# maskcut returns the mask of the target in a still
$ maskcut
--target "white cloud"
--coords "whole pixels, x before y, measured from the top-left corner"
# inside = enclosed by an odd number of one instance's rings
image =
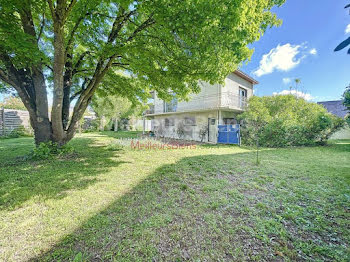
[[[317,55],[317,50],[318,49],[314,48],[312,49],[311,49],[309,53],[312,55]]]
[[[290,90],[283,90],[283,91],[276,93],[278,92],[274,92],[273,94],[274,96],[279,95],[287,95],[291,94],[299,98],[302,98],[308,101],[312,100],[315,98],[311,96],[311,94],[300,92],[302,91]]]
[[[290,84],[292,80],[291,79],[291,78],[283,78],[282,80],[285,85],[289,84],[289,82]]]
[[[348,24],[345,30],[345,34],[349,34],[350,32],[350,24]]]
[[[305,58],[305,55],[301,57],[297,57],[305,47],[305,44],[297,45],[292,45],[288,43],[284,45],[279,45],[275,48],[271,49],[269,53],[264,55],[263,56],[260,62],[259,68],[253,73],[259,77],[268,74],[272,73],[277,70],[280,71],[288,71],[299,65],[302,59]]]

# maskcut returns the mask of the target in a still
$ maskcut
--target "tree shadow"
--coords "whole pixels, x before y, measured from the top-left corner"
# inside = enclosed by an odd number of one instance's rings
[[[284,257],[277,255],[283,252],[290,259],[296,259],[297,252],[304,252],[295,248],[288,232],[294,235],[297,226],[291,219],[281,220],[283,209],[282,202],[274,200],[277,186],[284,193],[280,195],[287,205],[296,206],[304,212],[309,208],[302,203],[305,195],[297,197],[293,195],[301,189],[293,186],[301,184],[306,177],[316,189],[332,180],[319,181],[317,176],[311,177],[303,165],[296,165],[284,162],[284,158],[280,156],[281,152],[271,149],[264,152],[266,158],[275,157],[274,168],[269,161],[259,166],[254,165],[255,152],[220,155],[203,155],[183,158],[175,163],[161,166],[126,194],[116,200],[104,210],[86,221],[76,231],[62,239],[60,243],[32,261],[180,261],[188,260],[227,261],[257,260],[262,261],[283,261]],[[307,229],[299,228],[302,236],[309,234],[326,242],[323,235],[328,236],[329,227],[322,232],[309,233]],[[325,216],[338,214],[339,207],[327,208]],[[304,187],[304,194],[310,193],[309,198],[319,199],[319,194],[312,195],[309,187]],[[311,254],[322,259],[330,258],[315,249]],[[327,173],[327,163],[319,163],[317,174],[323,170]],[[333,195],[337,194],[340,185],[333,184]],[[339,173],[346,174],[346,165],[338,168]],[[344,252],[340,244],[332,249]],[[333,223],[330,228],[336,232],[338,226]],[[306,219],[308,214],[300,213]],[[295,150],[294,156],[300,154]],[[277,164],[281,170],[276,171]]]
[[[26,155],[19,157],[15,157],[15,154],[11,155],[0,162],[0,210],[9,210],[20,207],[22,203],[34,197],[39,197],[45,199],[53,198],[57,199],[65,197],[68,191],[76,189],[81,190],[99,181],[99,175],[111,168],[126,163],[116,159],[124,152],[108,151],[104,145],[96,145],[94,139],[80,138],[76,138],[72,141],[75,151],[71,154],[50,160],[35,161],[26,159]],[[18,142],[18,146],[25,147],[24,153],[28,155],[29,149],[33,147],[30,143]],[[22,153],[21,149],[17,150],[17,141],[10,144],[16,146],[6,149]]]
[[[251,227],[249,220],[244,221],[249,212],[249,208],[266,195],[265,191],[243,186],[249,181],[255,179],[258,169],[249,159],[255,157],[254,153],[239,153],[227,155],[207,155],[183,158],[174,164],[163,165],[129,192],[118,199],[102,212],[86,221],[76,232],[67,236],[57,245],[48,252],[32,260],[37,261],[93,261],[180,261],[196,258],[206,260],[234,260],[240,257],[239,251],[237,256],[231,253],[236,249],[240,250],[248,257],[259,251],[263,254],[267,252],[273,253],[270,247],[263,244],[248,231]],[[245,201],[244,196],[252,200],[249,204]]]

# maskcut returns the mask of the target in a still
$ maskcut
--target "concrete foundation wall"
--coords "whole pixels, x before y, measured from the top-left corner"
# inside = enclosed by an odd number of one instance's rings
[[[204,137],[202,142],[206,142],[217,143],[217,124],[223,124],[223,118],[234,118],[236,115],[236,113],[227,111],[228,112],[223,111],[213,110],[211,111],[202,112],[186,113],[180,113],[176,114],[155,116],[152,122],[152,131],[154,131],[156,136],[187,140],[192,141],[196,141],[201,142],[202,139],[201,134],[201,130],[207,130],[207,133]],[[180,138],[179,131],[182,127],[184,130],[184,135]],[[215,125],[209,125],[209,119],[215,120]]]

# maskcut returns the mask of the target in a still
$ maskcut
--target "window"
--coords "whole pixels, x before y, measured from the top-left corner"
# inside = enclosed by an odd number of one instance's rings
[[[224,118],[223,120],[225,125],[236,125],[237,124],[237,120],[233,118]]]
[[[247,106],[247,90],[240,87],[239,90],[239,106],[242,110],[243,109]]]
[[[163,107],[164,105],[163,111],[164,113],[171,112],[176,112],[177,108],[178,102],[176,97],[172,97],[174,98],[169,102],[165,102],[164,100],[164,104]]]
[[[239,90],[239,97],[242,98],[247,98],[247,90],[240,87]]]
[[[187,126],[196,126],[196,121],[195,117],[185,117],[184,120],[184,125]]]
[[[174,121],[175,123],[174,119],[172,119],[166,118],[165,121],[165,127],[168,127],[175,126],[175,124]]]

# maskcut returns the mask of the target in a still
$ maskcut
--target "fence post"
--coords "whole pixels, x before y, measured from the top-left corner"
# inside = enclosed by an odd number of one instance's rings
[[[2,134],[5,135],[5,117],[4,108],[1,108],[0,110],[2,122]]]

